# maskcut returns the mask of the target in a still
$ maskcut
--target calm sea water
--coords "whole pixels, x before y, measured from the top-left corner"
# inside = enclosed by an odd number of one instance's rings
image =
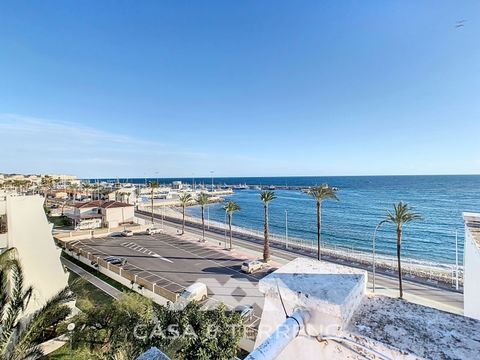
[[[255,178],[214,178],[215,184],[288,185],[312,185],[324,183],[338,187],[339,202],[327,201],[322,204],[322,241],[329,244],[371,252],[372,244],[372,237],[376,224],[383,219],[386,209],[393,209],[393,202],[405,201],[424,217],[423,221],[411,223],[405,227],[402,250],[405,257],[425,261],[441,263],[455,263],[455,231],[458,231],[460,262],[463,262],[463,249],[464,229],[462,215],[464,211],[480,212],[480,176],[474,176],[399,176],[345,177],[287,177]],[[285,210],[288,210],[288,231],[290,236],[316,241],[316,210],[314,200],[300,191],[286,190],[276,190],[277,199],[270,203],[270,230],[275,233],[285,234]],[[263,226],[263,209],[258,190],[238,190],[229,198],[237,202],[243,210],[234,214],[233,221],[234,225],[261,230]],[[396,247],[394,226],[387,224],[377,233],[377,251],[382,254],[394,256]],[[221,204],[210,205],[210,218],[223,223],[225,215]],[[161,183],[179,180],[191,183],[192,179],[161,179]],[[199,216],[199,208],[190,208],[190,214]],[[203,178],[195,181],[210,184],[211,178]],[[142,178],[134,182],[144,182]]]

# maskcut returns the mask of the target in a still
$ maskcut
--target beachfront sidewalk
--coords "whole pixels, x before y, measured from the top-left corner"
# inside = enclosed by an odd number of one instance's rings
[[[447,302],[443,300],[445,294],[449,294],[447,291],[433,286],[414,283],[404,280],[404,299],[414,303],[457,314],[463,314],[463,308],[456,300]],[[398,283],[396,277],[392,277],[376,274],[376,294],[383,295],[394,298],[398,298]],[[262,259],[262,252],[252,249],[243,247],[237,243],[233,238],[233,249],[230,253],[231,255],[248,260]],[[206,230],[205,235],[206,242],[202,245],[219,251],[229,251],[224,248],[229,245],[229,236],[220,241],[218,234],[213,234]],[[272,247],[271,260],[269,264],[273,270],[291,261],[292,260],[275,254],[276,250]],[[194,242],[198,244],[201,237],[197,228],[194,232],[187,225],[185,228],[185,234],[181,236],[182,239]],[[175,236],[180,236],[179,225],[172,225],[164,220],[163,227],[165,233]],[[371,279],[371,274],[369,274],[369,282],[367,290],[371,291],[372,286]]]

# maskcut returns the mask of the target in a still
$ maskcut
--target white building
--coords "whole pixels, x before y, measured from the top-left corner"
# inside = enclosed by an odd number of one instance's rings
[[[73,220],[76,228],[81,229],[92,229],[101,227],[112,228],[127,224],[134,223],[134,206],[130,204],[114,201],[106,201],[96,200],[76,204],[71,214],[66,215]]]
[[[60,260],[61,249],[57,248],[52,237],[52,225],[48,223],[43,207],[44,198],[38,195],[20,196],[12,194],[0,193],[0,253],[8,248],[16,248],[18,257],[23,269],[25,281],[25,287],[32,286],[34,290],[32,299],[25,313],[32,313],[44,305],[46,301],[50,299],[68,284],[68,273],[65,272]]]
[[[480,284],[479,280],[480,268],[480,213],[463,213],[463,216],[465,224],[465,236],[464,259],[464,315],[477,319],[480,319]]]

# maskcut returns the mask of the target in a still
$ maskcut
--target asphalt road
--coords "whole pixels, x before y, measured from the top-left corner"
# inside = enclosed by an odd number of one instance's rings
[[[435,286],[435,284],[426,284],[415,281],[410,281],[404,277],[403,286],[404,284],[404,296],[407,300],[421,304],[438,308],[442,310],[458,313],[463,313],[463,294],[456,291],[446,289],[443,287]],[[387,295],[394,296],[398,291],[398,280],[395,274],[390,275],[377,273],[375,278],[376,280],[376,292]],[[233,237],[233,243],[244,248],[262,253],[262,245],[256,242]],[[277,248],[272,248],[272,254],[286,260],[291,260],[301,255],[285,250]],[[206,233],[209,238],[220,241],[225,241],[224,235],[213,232],[207,230]],[[191,226],[187,224],[186,228],[189,232],[200,235],[202,231],[196,226]],[[164,220],[166,225],[180,229],[181,225],[177,221],[173,222]],[[368,284],[370,291],[372,288],[372,283],[373,275],[370,270],[368,273],[369,284]],[[328,257],[324,257],[323,260],[329,261]],[[160,219],[160,214],[155,216]],[[150,217],[141,215],[148,219]]]
[[[154,235],[136,235],[129,237],[111,237],[77,241],[74,247],[80,247],[98,257],[114,256],[126,258],[127,262],[124,268],[141,277],[171,291],[179,293],[186,287],[196,282],[201,282],[207,284],[209,299],[205,305],[221,302],[232,308],[240,304],[254,306],[254,322],[258,322],[263,306],[264,297],[258,290],[258,280],[267,274],[268,269],[251,275],[245,274],[240,271],[241,264],[244,259],[231,256],[228,251],[221,251],[212,249],[203,243],[190,241],[166,234],[158,234]]]

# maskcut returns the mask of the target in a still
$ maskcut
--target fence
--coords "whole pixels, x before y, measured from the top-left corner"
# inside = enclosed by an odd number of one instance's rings
[[[178,299],[178,294],[162,287],[145,279],[140,276],[134,274],[122,266],[118,266],[110,263],[98,256],[95,256],[81,248],[81,245],[77,243],[56,238],[57,244],[64,249],[69,251],[74,254],[79,258],[82,257],[90,262],[90,266],[94,268],[100,267],[108,270],[116,274],[132,285],[135,284],[141,289],[145,289],[168,300],[169,301],[174,302]]]

